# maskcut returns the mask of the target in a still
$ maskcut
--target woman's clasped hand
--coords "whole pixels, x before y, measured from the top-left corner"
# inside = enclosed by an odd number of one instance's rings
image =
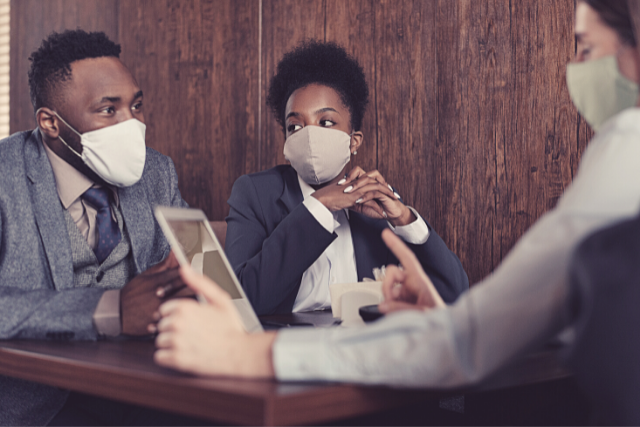
[[[398,195],[377,170],[366,172],[361,167],[356,167],[343,177],[337,177],[328,185],[314,192],[312,196],[318,200],[332,212],[344,209],[348,209],[376,219],[386,219],[394,226],[406,225],[416,220],[415,216],[409,208],[402,203]]]

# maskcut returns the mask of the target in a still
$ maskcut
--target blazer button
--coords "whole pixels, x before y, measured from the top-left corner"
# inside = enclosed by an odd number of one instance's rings
[[[96,278],[97,282],[101,282],[102,278],[103,280],[104,275],[104,271],[100,271],[97,276]]]

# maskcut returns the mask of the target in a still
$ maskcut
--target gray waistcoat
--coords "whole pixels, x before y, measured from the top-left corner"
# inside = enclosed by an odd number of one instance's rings
[[[100,266],[94,253],[82,235],[68,212],[64,211],[65,220],[71,243],[74,277],[74,287],[96,287],[112,289],[121,289],[135,274],[135,266],[131,249],[130,238],[119,210],[113,208],[123,238],[105,261]],[[36,420],[44,414],[56,414],[64,405],[68,396],[68,391],[40,384],[18,379],[1,376],[4,386],[11,387],[33,395],[27,399],[29,407],[37,413]],[[16,414],[0,414],[0,419],[20,419],[21,409],[19,405],[13,409]],[[17,395],[15,402],[22,402]]]
[[[69,213],[65,210],[64,214],[71,244],[74,276],[74,287],[97,287],[109,289],[120,289],[135,275],[135,267],[131,250],[130,239],[126,229],[123,225],[123,221],[120,211],[111,206],[116,215],[116,219],[121,232],[122,239],[105,261],[100,265],[93,251],[75,224]]]

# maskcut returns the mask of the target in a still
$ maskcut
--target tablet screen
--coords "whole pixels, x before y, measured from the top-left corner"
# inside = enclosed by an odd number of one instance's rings
[[[179,220],[172,219],[166,221],[171,229],[182,251],[184,256],[190,264],[194,271],[207,276],[228,292],[232,299],[240,299],[241,296],[228,269],[227,268],[220,252],[220,248],[216,240],[213,239],[203,221],[187,220]]]

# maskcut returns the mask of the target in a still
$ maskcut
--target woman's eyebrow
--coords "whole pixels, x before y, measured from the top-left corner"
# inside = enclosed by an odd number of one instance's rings
[[[321,114],[325,112],[330,111],[338,113],[338,111],[333,108],[329,107],[325,107],[315,111],[315,114]]]

